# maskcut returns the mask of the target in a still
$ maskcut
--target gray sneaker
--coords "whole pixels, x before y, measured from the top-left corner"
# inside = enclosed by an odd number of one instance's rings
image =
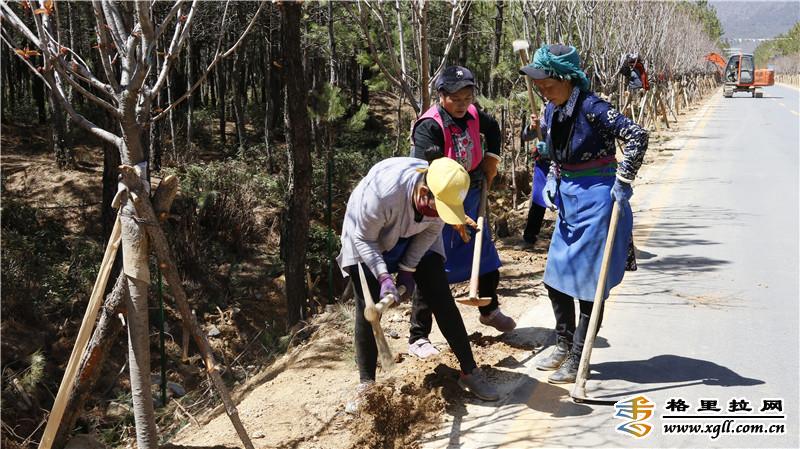
[[[479,322],[485,325],[494,327],[496,329],[501,332],[509,332],[515,329],[517,323],[512,318],[503,314],[499,308],[498,308],[486,315],[481,315],[479,318]]]
[[[469,391],[480,399],[487,401],[497,401],[500,397],[496,389],[488,382],[484,373],[480,368],[475,368],[469,375],[461,374],[458,383],[462,388]]]

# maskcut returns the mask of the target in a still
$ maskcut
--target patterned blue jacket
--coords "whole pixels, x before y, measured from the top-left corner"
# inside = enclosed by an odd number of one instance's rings
[[[641,166],[647,149],[649,136],[647,131],[615,109],[607,102],[590,92],[583,92],[575,86],[568,101],[560,107],[551,102],[547,104],[541,126],[543,135],[553,162],[551,173],[556,174],[563,164],[580,164],[595,160],[614,156],[616,152],[615,139],[624,140],[623,157],[617,168],[617,178],[628,183],[632,182]],[[554,147],[551,131],[554,120],[558,121],[559,132],[569,132],[569,126],[561,126],[573,118],[574,122],[569,143],[561,148]],[[561,141],[566,141],[566,136],[561,136]]]

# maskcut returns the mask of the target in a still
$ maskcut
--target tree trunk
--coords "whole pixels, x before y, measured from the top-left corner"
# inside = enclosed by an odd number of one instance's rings
[[[494,98],[498,90],[497,81],[495,74],[495,70],[499,64],[500,49],[502,41],[503,15],[504,9],[504,4],[503,0],[498,0],[495,4],[496,8],[494,40],[493,39],[492,55],[491,53],[492,63],[490,69],[489,98]]]
[[[191,153],[192,149],[193,125],[194,97],[191,93],[187,99],[186,146],[183,154]],[[186,87],[187,91],[190,89],[194,82],[194,75],[193,71],[195,66],[195,47],[192,43],[191,32],[187,40],[187,53],[186,76]]]
[[[470,21],[472,8],[468,8],[466,12],[461,26],[460,41],[458,55],[458,64],[464,66],[467,64],[467,59],[469,55],[469,40],[467,37],[470,31]]]
[[[336,62],[337,58],[335,37],[334,32],[334,17],[333,2],[328,2],[328,28],[329,46],[331,55],[329,61],[329,81],[332,86],[337,85]],[[400,34],[402,39],[402,28]],[[402,49],[402,42],[401,47]]]
[[[59,168],[63,169],[73,164],[74,160],[71,150],[66,141],[67,130],[65,113],[60,103],[52,91],[48,96],[52,112],[52,129],[51,140],[52,149],[56,162]]]
[[[45,124],[47,121],[46,105],[45,96],[46,95],[45,90],[44,82],[38,77],[34,76],[32,79],[33,95],[37,108],[37,115],[39,124]]]
[[[419,11],[419,15],[420,51],[421,55],[420,82],[419,84],[421,92],[422,104],[421,111],[427,111],[431,105],[430,86],[430,64],[427,21],[428,5],[427,0],[419,0],[420,4]]]
[[[151,388],[149,338],[148,299],[149,276],[148,263],[149,250],[148,239],[141,226],[132,216],[136,216],[133,201],[127,201],[121,218],[123,234],[122,242],[124,263],[128,289],[130,294],[125,303],[128,329],[129,361],[129,371],[138,449],[158,449],[158,436],[155,420]]]
[[[225,144],[226,142],[226,98],[225,67],[228,64],[222,63],[215,72],[217,81],[217,100],[219,124],[220,143]]]
[[[239,51],[234,62],[234,78],[235,88],[233,102],[236,124],[238,148],[240,152],[244,151],[246,143],[245,118],[246,94],[245,61],[244,48]]]
[[[168,116],[169,127],[172,151],[172,155],[175,160],[177,157],[177,147],[174,116],[173,109],[170,109]],[[166,85],[167,105],[171,105],[175,97],[174,92],[174,88],[173,73],[168,73],[166,79],[167,87]],[[162,63],[166,64],[166,60]]]
[[[128,204],[133,204],[137,214],[142,220],[153,224],[148,227],[147,232],[158,261],[186,328],[190,331],[202,355],[206,367],[206,371],[223,402],[226,412],[246,449],[253,449],[253,445],[242,424],[237,410],[221,377],[209,343],[189,307],[188,301],[165,235],[158,223],[169,208],[169,204],[177,191],[177,178],[166,177],[156,192],[153,205],[147,195],[135,188],[137,181],[133,168],[128,166],[122,168],[122,181],[136,196],[132,196]],[[137,438],[138,436],[138,420],[137,422]]]
[[[121,214],[123,267],[127,280],[130,297],[126,303],[128,330],[130,380],[138,449],[155,449],[159,446],[154,414],[151,390],[148,312],[148,289],[150,278],[148,263],[149,257],[149,244],[144,224],[138,221],[132,195],[137,194],[148,196],[143,186],[149,177],[146,169],[140,175],[138,182],[142,185],[142,189],[131,189],[132,181],[128,180],[126,184],[134,194],[124,195]],[[120,98],[120,108],[122,115],[120,122],[123,138],[123,147],[120,153],[123,164],[134,166],[145,160],[145,149],[142,138],[143,132],[142,126],[137,121],[138,95],[126,91]]]
[[[272,60],[273,30],[272,32],[272,14],[267,14],[267,27],[268,31],[266,47],[264,74],[263,82],[264,88],[263,94],[265,111],[264,116],[264,139],[268,173],[273,173],[274,167],[271,143],[271,133],[274,122],[273,117],[274,109],[273,104],[273,96],[271,92],[272,78],[273,69]]]
[[[288,163],[286,207],[282,214],[281,237],[281,255],[285,265],[285,284],[287,304],[287,319],[290,327],[303,319],[303,310],[306,300],[305,266],[309,224],[309,202],[311,195],[311,179],[312,171],[310,155],[310,125],[307,113],[307,91],[301,58],[301,35],[300,31],[302,12],[301,4],[288,2],[281,5],[281,18],[284,65],[285,96]]]

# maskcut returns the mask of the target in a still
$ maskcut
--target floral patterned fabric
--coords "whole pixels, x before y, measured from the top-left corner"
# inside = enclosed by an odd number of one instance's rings
[[[561,107],[556,106],[551,102],[547,104],[542,122],[543,135],[554,161],[553,171],[557,172],[558,165],[567,164],[579,164],[616,155],[615,139],[626,141],[623,148],[623,160],[618,163],[617,176],[628,182],[633,181],[642,163],[647,149],[649,136],[647,131],[627,117],[621,114],[608,103],[590,92],[582,92],[575,86],[569,100]]]

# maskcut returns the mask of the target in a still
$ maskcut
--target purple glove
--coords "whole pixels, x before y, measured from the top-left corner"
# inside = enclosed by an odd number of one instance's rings
[[[633,194],[633,191],[631,185],[620,180],[616,179],[610,193],[612,199],[619,203],[620,207],[626,206]]]
[[[380,300],[391,294],[397,299],[399,299],[399,295],[396,287],[391,275],[387,273],[383,273],[378,278],[380,285]]]
[[[399,285],[401,290],[404,288],[405,290],[399,300],[404,301],[408,299],[414,293],[416,286],[413,276],[413,272],[400,269],[396,277],[397,284]]]

